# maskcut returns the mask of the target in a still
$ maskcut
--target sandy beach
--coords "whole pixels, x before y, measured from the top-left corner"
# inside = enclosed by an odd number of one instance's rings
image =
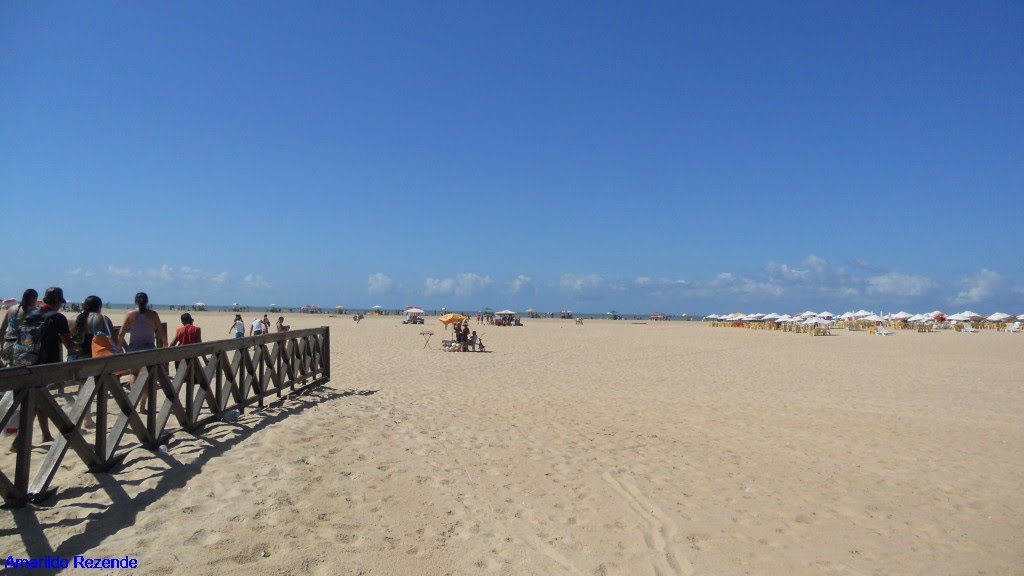
[[[137,557],[140,574],[584,574],[588,575],[699,574],[1024,574],[1024,335],[984,331],[980,334],[899,332],[889,338],[836,330],[830,337],[710,327],[694,322],[524,320],[525,327],[476,326],[490,352],[457,354],[438,351],[444,328],[432,317],[424,326],[402,326],[400,316],[368,317],[358,325],[346,316],[285,314],[293,328],[331,326],[331,383],[192,436],[178,431],[164,454],[135,448],[114,475],[93,475],[70,453],[56,476],[57,497],[40,506],[0,511],[0,552],[18,557],[65,556]],[[232,313],[193,312],[206,340],[226,338]],[[173,333],[179,312],[159,311]],[[418,332],[435,331],[429,350]]]

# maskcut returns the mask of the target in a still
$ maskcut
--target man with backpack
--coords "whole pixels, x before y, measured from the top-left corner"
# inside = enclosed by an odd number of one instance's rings
[[[29,366],[61,362],[63,358],[60,347],[62,343],[71,352],[74,348],[67,319],[60,311],[60,307],[66,302],[61,287],[51,287],[46,290],[40,310],[35,308],[35,290],[27,291],[21,303],[16,309],[10,309],[4,323],[4,349],[7,360],[11,366]],[[37,415],[44,442],[51,442],[53,438],[44,415],[40,408]],[[22,439],[22,434],[20,429],[10,450],[16,451]]]

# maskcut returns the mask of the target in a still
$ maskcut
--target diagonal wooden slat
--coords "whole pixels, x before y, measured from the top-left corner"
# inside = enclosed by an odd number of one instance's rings
[[[162,436],[175,429],[193,430],[205,423],[221,417],[230,404],[241,409],[258,402],[261,407],[266,397],[326,381],[323,376],[329,374],[329,329],[325,327],[147,351],[56,364],[0,370],[0,426],[13,426],[15,408],[20,408],[17,424],[27,439],[17,454],[13,475],[0,470],[0,494],[8,504],[19,505],[46,495],[66,454],[73,453],[93,471],[109,470],[127,453],[121,447],[126,433],[135,436],[145,447],[155,447]],[[36,470],[32,470],[32,435],[37,404],[43,415],[55,424],[59,434]],[[75,386],[76,381],[82,383],[70,407],[64,406],[55,395],[63,386]],[[95,406],[95,442],[91,443],[80,425]],[[133,385],[127,390],[122,386],[119,375],[131,371],[138,372]],[[143,412],[136,406],[145,391],[149,399]],[[109,427],[111,409],[116,410],[113,426]],[[210,414],[201,417],[205,405]]]
[[[70,416],[65,414],[63,410],[46,389],[37,389],[42,407],[59,432],[44,459],[36,475],[28,489],[28,494],[35,495],[44,493],[52,480],[60,463],[69,447],[73,447],[81,460],[91,468],[99,467],[103,462],[81,433],[80,427],[96,394],[95,379],[89,379],[81,386],[75,402],[72,407]]]

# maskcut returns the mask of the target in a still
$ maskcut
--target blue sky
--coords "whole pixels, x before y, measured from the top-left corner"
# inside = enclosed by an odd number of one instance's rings
[[[0,193],[7,207],[0,297],[58,283],[77,301],[92,293],[118,303],[145,289],[154,302],[419,306],[702,312],[869,308],[1024,312],[1024,106],[1024,5],[1018,2],[697,3],[655,2],[380,3],[22,2],[0,6]]]

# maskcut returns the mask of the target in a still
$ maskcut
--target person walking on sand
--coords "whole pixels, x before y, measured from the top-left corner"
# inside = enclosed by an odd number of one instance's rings
[[[250,336],[255,336],[264,334],[264,326],[262,320],[255,316],[250,328]]]
[[[24,292],[20,303],[7,308],[0,326],[0,333],[3,337],[3,344],[0,353],[0,366],[13,364],[13,348],[18,339],[18,321],[29,313],[37,309],[38,293],[34,288],[28,288]]]
[[[229,330],[229,334],[234,334],[234,338],[240,338],[244,337],[245,333],[245,329],[244,322],[242,318],[241,314],[236,314],[232,326]]]
[[[201,333],[201,329],[194,325],[194,321],[191,315],[187,312],[182,314],[180,318],[182,325],[176,332],[175,338],[170,345],[172,347],[200,343],[202,342]]]
[[[0,328],[5,328],[5,347],[13,334],[15,343],[22,326],[32,323],[38,324],[38,336],[40,343],[36,355],[17,358],[18,346],[11,347],[11,361],[17,364],[21,361],[31,362],[25,365],[40,365],[62,362],[61,342],[70,354],[76,349],[71,339],[69,325],[67,319],[60,311],[61,306],[66,303],[62,289],[58,287],[51,287],[46,290],[40,310],[35,310],[37,291],[30,289],[25,291],[20,305],[9,312]],[[40,405],[35,411],[44,442],[49,442],[53,440],[43,409]],[[11,452],[17,452],[23,442],[32,442],[24,437],[24,432],[20,428],[11,447]]]
[[[284,317],[280,316],[276,324],[276,328],[277,332],[282,332],[290,330],[290,326],[284,324]]]
[[[161,327],[161,321],[157,312],[149,308],[149,298],[145,292],[138,292],[135,297],[136,310],[129,311],[123,322],[117,338],[118,346],[127,352],[143,351],[155,349],[158,343],[161,348],[166,347],[167,343]],[[144,389],[139,398],[141,410],[146,411],[148,395],[148,389]],[[139,371],[139,369],[132,369],[130,381],[133,386]],[[131,338],[126,348],[125,341],[127,334],[131,334]]]

